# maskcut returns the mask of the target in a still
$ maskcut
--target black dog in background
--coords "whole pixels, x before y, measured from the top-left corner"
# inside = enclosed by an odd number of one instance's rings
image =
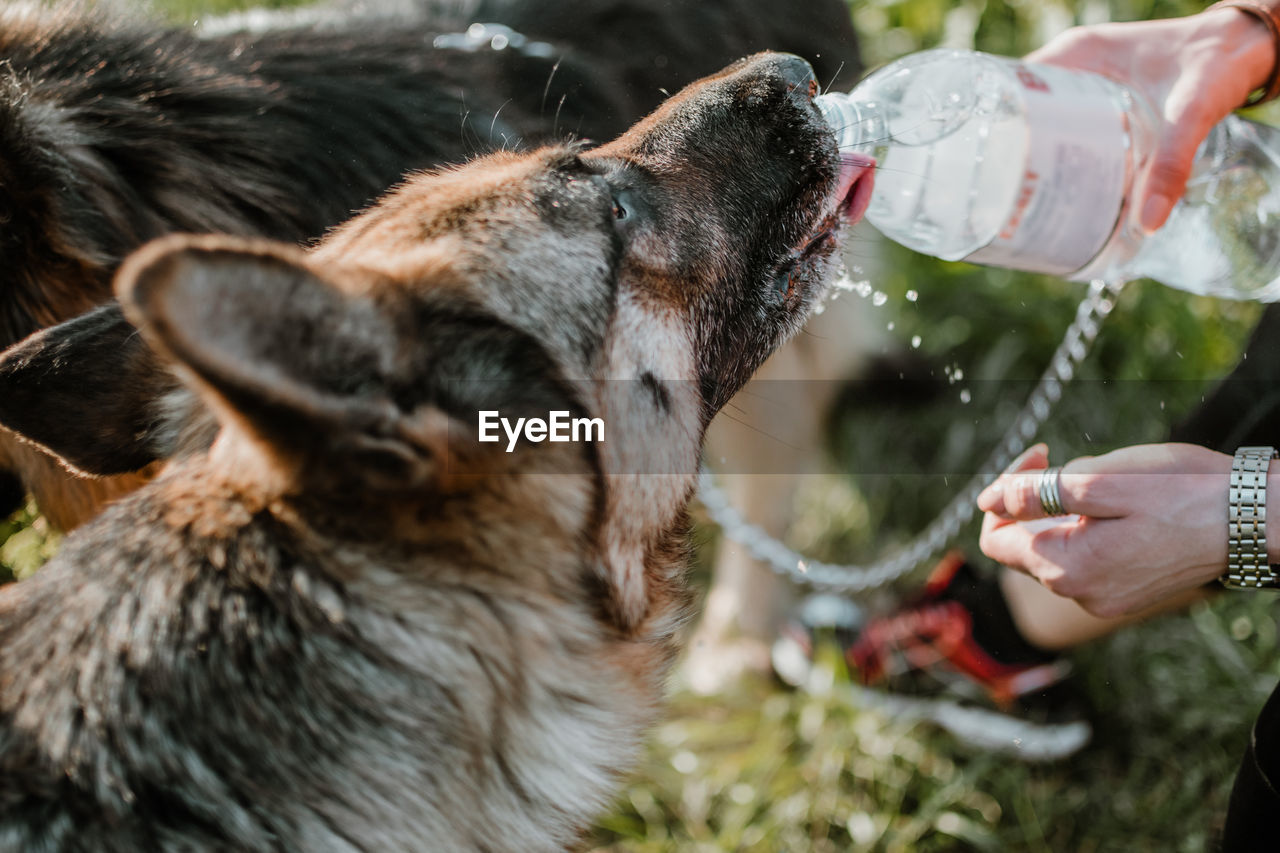
[[[463,161],[488,151],[574,137],[609,140],[684,85],[745,54],[769,47],[809,57],[822,83],[855,79],[859,62],[847,7],[838,0],[810,2],[803,13],[769,0],[600,0],[586,5],[549,0],[479,0],[468,13],[423,2],[407,15],[330,14],[324,25],[206,37],[77,3],[54,8],[18,2],[0,10],[0,348],[45,327],[103,306],[30,342],[3,363],[9,390],[0,402],[2,422],[99,479],[76,478],[45,454],[6,435],[0,439],[0,512],[10,511],[29,490],[55,526],[73,528],[110,499],[141,484],[144,466],[179,449],[159,446],[140,453],[134,438],[160,415],[137,401],[164,397],[164,388],[138,389],[137,400],[96,390],[94,353],[127,348],[132,359],[152,356],[110,300],[110,280],[123,257],[147,240],[175,231],[260,235],[299,243],[313,239],[414,170]],[[43,402],[61,395],[96,416],[52,425],[32,416]]]

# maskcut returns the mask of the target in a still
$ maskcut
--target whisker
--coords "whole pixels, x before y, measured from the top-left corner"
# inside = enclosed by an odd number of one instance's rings
[[[562,93],[558,103],[553,122],[553,136],[559,136],[558,128],[558,124],[567,93]]]
[[[740,418],[733,417],[727,410],[722,410],[721,414],[730,420],[747,428],[758,434],[771,439],[791,449],[798,451],[805,451],[809,448],[804,448],[790,443],[776,435],[755,426]]]
[[[553,66],[548,76],[540,104],[539,115],[545,114],[545,106],[546,100],[549,94],[549,90],[553,79],[563,61],[563,54]]]
[[[833,75],[828,85],[822,90],[824,93],[829,91],[833,87],[836,80],[844,68],[845,62],[842,60]]]
[[[489,132],[489,141],[492,142],[496,125],[496,121],[502,109],[511,102],[512,99],[508,99],[495,111],[491,121],[491,124]]]

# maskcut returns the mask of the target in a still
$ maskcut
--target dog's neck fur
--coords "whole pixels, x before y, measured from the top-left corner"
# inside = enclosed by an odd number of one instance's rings
[[[586,604],[600,597],[553,586],[554,577],[594,585],[596,550],[584,532],[594,499],[589,475],[485,477],[445,501],[414,501],[383,515],[400,542],[406,526],[417,526],[422,545],[402,545],[392,557],[375,529],[362,540],[333,532],[334,519],[314,516],[306,499],[274,487],[233,482],[204,459],[181,463],[66,542],[62,555],[34,578],[0,592],[0,717],[0,802],[28,806],[0,810],[0,840],[27,837],[4,821],[29,816],[54,838],[89,832],[141,850],[154,840],[161,814],[207,826],[208,841],[259,850],[285,838],[294,849],[381,849],[501,849],[518,836],[523,850],[562,849],[573,842],[563,827],[586,825],[636,758],[641,734],[657,712],[662,679],[671,660],[671,613],[648,623],[658,634],[627,635]],[[651,574],[666,576],[683,556],[672,535],[667,553],[655,554]],[[502,637],[503,655],[483,654],[466,636]],[[95,530],[123,522],[132,532],[112,539]],[[545,508],[511,523],[512,504]],[[254,754],[271,754],[271,779],[263,778]],[[463,752],[460,744],[490,743],[486,753]],[[489,827],[493,836],[477,839],[462,828]],[[406,787],[419,807],[403,809]],[[683,598],[665,596],[675,610]],[[251,779],[238,768],[257,767]]]

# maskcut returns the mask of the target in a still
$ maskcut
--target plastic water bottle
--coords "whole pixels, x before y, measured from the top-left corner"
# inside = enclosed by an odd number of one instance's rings
[[[1098,75],[973,52],[942,49],[913,54],[869,76],[849,94],[825,94],[816,99],[842,148],[874,155],[879,165],[867,218],[888,237],[919,252],[942,258],[1053,274],[1075,280],[1152,278],[1182,290],[1237,299],[1280,301],[1280,131],[1233,116],[1216,125],[1199,151],[1186,193],[1160,231],[1145,236],[1130,209],[1144,165],[1154,151],[1159,123],[1153,107],[1131,90]]]

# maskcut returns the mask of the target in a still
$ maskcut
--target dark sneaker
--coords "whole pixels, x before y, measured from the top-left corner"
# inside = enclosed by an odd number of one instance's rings
[[[1092,730],[1068,679],[1070,663],[1027,645],[1015,629],[996,580],[980,577],[958,553],[951,553],[935,569],[920,596],[887,615],[867,622],[855,604],[838,596],[819,595],[808,598],[772,648],[773,665],[780,678],[795,687],[814,688],[831,679],[812,665],[815,643],[828,636],[842,652],[852,683],[847,686],[853,702],[901,718],[930,720],[966,743],[988,750],[1005,751],[1029,761],[1055,760],[1072,754],[1087,744]]]

